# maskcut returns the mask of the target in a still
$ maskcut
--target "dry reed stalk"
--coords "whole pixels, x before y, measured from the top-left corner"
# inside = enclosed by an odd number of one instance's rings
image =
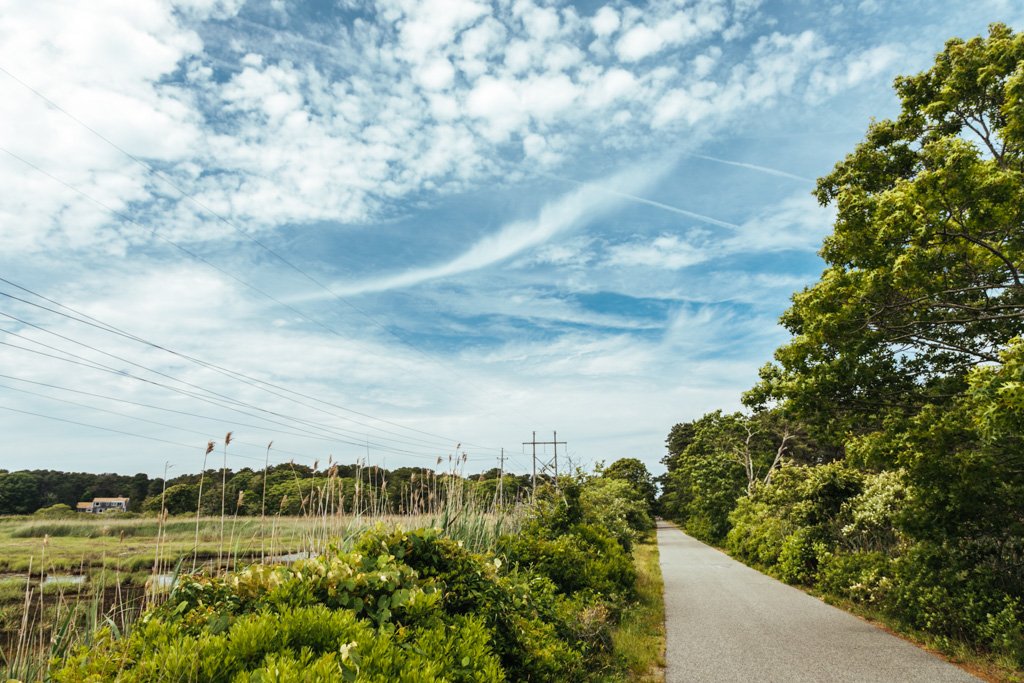
[[[49,543],[49,534],[44,534],[42,545],[40,565],[39,594],[39,618],[40,622],[39,637],[39,645],[41,650],[43,646],[43,633],[45,629],[42,628],[42,623],[44,619],[45,610],[44,601],[44,584],[46,573],[46,563],[45,565],[46,550]]]
[[[263,482],[261,505],[261,522],[260,526],[261,546],[261,563],[265,562],[265,512],[266,500],[267,480],[269,469],[269,456],[273,441],[270,441],[267,446]]]
[[[220,528],[220,540],[218,554],[217,572],[222,568],[224,544],[224,533],[226,506],[226,482],[227,460],[227,448],[231,441],[232,436],[232,432],[228,431],[225,437],[223,451],[222,480],[222,498]]]
[[[15,659],[16,665],[25,661],[28,649],[30,616],[33,593],[32,592],[32,569],[34,557],[30,557],[27,577],[26,581],[25,598],[23,609],[22,620],[18,637],[18,644],[15,651]]]
[[[192,572],[196,572],[199,535],[199,531],[201,507],[202,493],[208,456],[214,448],[214,442],[210,439],[206,447],[199,485],[196,515],[195,537],[194,548],[194,552]]]

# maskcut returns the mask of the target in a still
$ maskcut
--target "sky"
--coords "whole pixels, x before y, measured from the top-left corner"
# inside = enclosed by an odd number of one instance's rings
[[[159,475],[199,471],[210,439],[237,468],[290,461],[323,467],[329,462],[448,468],[464,457],[466,473],[497,467],[503,448],[508,472],[530,472],[530,440],[559,441],[562,469],[636,456],[657,473],[671,425],[719,408],[732,411],[787,333],[776,323],[793,293],[815,282],[824,265],[816,253],[834,215],[811,196],[815,182],[862,139],[869,121],[898,113],[892,79],[927,68],[948,37],[982,35],[991,21],[1024,27],[1024,6],[1007,0],[948,2],[697,0],[651,2],[510,0],[285,1],[281,0],[0,0],[0,469],[44,468]]]

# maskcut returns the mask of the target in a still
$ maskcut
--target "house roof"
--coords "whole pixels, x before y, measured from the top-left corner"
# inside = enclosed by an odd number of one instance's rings
[[[91,509],[92,505],[92,502],[78,502],[76,505],[76,509]]]
[[[118,503],[121,502],[126,503],[130,500],[126,497],[98,497],[93,499],[92,503],[105,503],[114,502]]]

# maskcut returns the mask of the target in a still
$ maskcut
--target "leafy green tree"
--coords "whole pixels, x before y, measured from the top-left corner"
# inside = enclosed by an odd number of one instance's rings
[[[762,370],[762,384],[746,396],[751,406],[781,399],[833,435],[876,428],[892,412],[912,413],[926,403],[946,401],[963,389],[963,376],[975,365],[997,362],[1000,349],[1024,330],[1024,103],[1024,37],[997,23],[986,38],[949,41],[929,71],[895,80],[902,107],[899,117],[872,123],[864,141],[816,186],[819,202],[837,206],[835,229],[820,252],[828,265],[818,283],[795,296],[782,321],[794,339],[776,352],[776,362]]]
[[[40,499],[40,490],[38,478],[31,473],[20,471],[0,474],[0,514],[27,514],[33,512],[39,507]]]
[[[694,422],[677,423],[672,427],[666,440],[666,446],[668,453],[667,459],[683,452],[688,445],[693,441],[695,434],[695,426]]]
[[[198,484],[181,483],[168,486],[162,496],[158,494],[146,499],[142,506],[142,511],[159,513],[163,499],[164,505],[170,515],[176,515],[189,513],[194,514],[196,510],[198,498]],[[206,496],[204,490],[204,506]]]
[[[653,519],[646,501],[637,497],[634,487],[625,479],[597,477],[588,481],[581,490],[580,501],[585,519],[592,520],[605,527],[613,534],[626,551],[631,551],[633,543],[640,538],[641,533],[653,528]]]
[[[663,478],[662,514],[680,523],[694,536],[713,542],[721,540],[728,530],[728,516],[745,487],[744,473],[735,457],[735,450],[743,441],[746,432],[744,428],[745,419],[740,413],[726,414],[716,410],[687,425],[687,439],[682,451],[671,455],[665,460],[669,471]]]
[[[601,477],[622,480],[629,484],[640,498],[646,502],[649,511],[653,512],[657,502],[657,489],[654,478],[641,460],[634,458],[621,458],[602,470]]]

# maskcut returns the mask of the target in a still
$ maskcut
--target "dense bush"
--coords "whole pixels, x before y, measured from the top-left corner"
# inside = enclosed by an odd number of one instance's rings
[[[633,543],[640,538],[642,534],[652,528],[651,508],[646,499],[637,496],[635,489],[627,480],[604,476],[588,483],[581,493],[580,500],[584,516],[605,527],[619,542],[627,552],[631,550]]]
[[[73,517],[78,513],[68,505],[61,503],[57,503],[34,511],[33,516],[41,518],[57,519]]]
[[[615,603],[621,603],[630,597],[636,578],[630,555],[607,527],[588,515],[582,501],[586,496],[586,487],[566,477],[558,490],[546,489],[541,492],[531,518],[526,521],[520,534],[502,539],[499,548],[511,561],[530,568],[551,580],[562,594],[585,592],[596,594]]]
[[[738,557],[758,565],[778,568],[779,573],[789,581],[808,582],[818,564],[814,547],[817,542],[832,546],[842,525],[844,506],[862,491],[863,476],[839,462],[826,465],[785,467],[778,472],[771,484],[758,487],[750,495],[740,500],[730,517],[731,527],[726,540],[727,548]]]
[[[492,554],[473,553],[437,529],[406,531],[379,526],[361,534],[348,553],[336,550],[286,566],[255,565],[223,576],[182,576],[165,604],[147,610],[125,638],[104,628],[89,648],[80,648],[50,672],[57,683],[88,681],[202,681],[207,682],[374,681],[584,681],[613,674],[611,629],[634,589],[635,575],[630,555],[615,534],[583,508],[592,479],[567,477],[559,487],[544,490],[523,533],[499,539]],[[610,489],[602,482],[599,495],[606,496]]]

